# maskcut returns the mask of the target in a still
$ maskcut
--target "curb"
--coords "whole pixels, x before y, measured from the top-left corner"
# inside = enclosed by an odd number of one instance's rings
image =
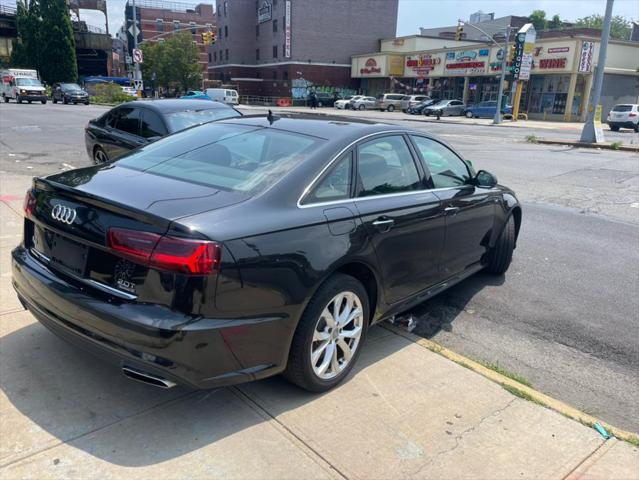
[[[556,145],[564,145],[582,148],[601,149],[613,150],[618,151],[626,151],[635,152],[639,153],[639,145],[620,145],[619,144],[617,148],[613,148],[611,143],[589,143],[577,141],[566,140],[540,139],[533,143]]]
[[[636,445],[639,441],[639,435],[620,429],[598,419],[556,399],[490,369],[469,358],[454,352],[433,341],[420,337],[385,322],[381,326],[397,335],[401,336],[421,346],[479,374],[504,387],[509,387],[525,394],[530,400],[590,427],[598,423],[615,437]]]

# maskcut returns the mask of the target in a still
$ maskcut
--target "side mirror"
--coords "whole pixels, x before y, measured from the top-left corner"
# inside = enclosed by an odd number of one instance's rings
[[[474,182],[477,187],[487,188],[491,188],[497,185],[498,182],[496,177],[488,171],[484,170],[480,170],[475,177]]]

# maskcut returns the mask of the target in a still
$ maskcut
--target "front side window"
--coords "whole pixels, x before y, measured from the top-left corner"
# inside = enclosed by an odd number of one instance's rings
[[[304,201],[304,204],[340,200],[349,198],[351,189],[352,152],[349,152],[337,161],[333,167],[318,183]]]
[[[190,129],[165,138],[141,148],[117,161],[120,166],[149,174],[178,179],[238,193],[253,194],[263,191],[301,164],[317,149],[322,140],[294,133],[245,125],[236,125],[220,123],[212,123],[196,128]]]
[[[117,125],[116,123],[115,128],[121,131],[134,135],[139,135],[140,112],[138,108],[124,107],[118,111]]]
[[[421,189],[421,181],[408,146],[402,136],[397,135],[375,139],[362,144],[358,148],[358,174],[361,182],[358,197],[404,192]]]
[[[435,188],[443,188],[461,186],[469,183],[470,177],[469,171],[464,161],[448,148],[439,142],[423,137],[411,136],[421,156],[425,166],[430,173]]]

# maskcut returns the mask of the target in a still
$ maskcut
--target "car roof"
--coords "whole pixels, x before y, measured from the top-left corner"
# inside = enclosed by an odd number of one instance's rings
[[[161,100],[139,100],[125,103],[121,105],[129,106],[144,107],[155,111],[158,113],[167,113],[191,110],[203,110],[219,108],[232,108],[220,102],[195,99],[194,100],[184,99],[163,99]]]
[[[370,134],[385,131],[406,131],[399,126],[367,120],[328,115],[294,114],[274,114],[272,123],[266,115],[251,115],[221,120],[215,123],[237,124],[264,127],[270,127],[285,131],[332,140],[353,137],[359,137]]]

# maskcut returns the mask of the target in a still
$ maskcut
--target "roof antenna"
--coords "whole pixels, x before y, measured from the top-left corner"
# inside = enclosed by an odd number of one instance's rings
[[[277,120],[280,118],[275,116],[274,117],[272,110],[268,109],[267,119],[271,125]]]

